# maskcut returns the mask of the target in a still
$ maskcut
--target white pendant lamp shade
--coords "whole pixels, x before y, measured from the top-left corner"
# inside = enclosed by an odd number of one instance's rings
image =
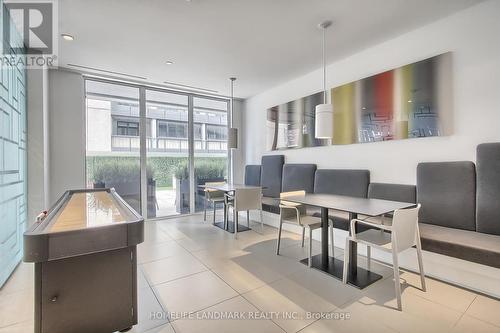
[[[228,148],[231,149],[237,149],[238,147],[238,129],[233,127],[234,103],[234,81],[236,80],[235,76],[230,78],[231,84],[231,90],[230,111],[230,117],[231,125],[229,129],[228,130]]]
[[[331,139],[333,136],[333,123],[334,119],[333,110],[333,104],[327,104],[326,77],[326,29],[333,23],[330,21],[324,21],[317,26],[323,31],[323,88],[324,92],[323,99],[323,104],[316,105],[315,114],[315,138],[320,139]]]
[[[229,128],[228,131],[228,148],[231,149],[237,149],[238,147],[238,132],[237,128]]]
[[[315,137],[319,139],[329,139],[333,137],[333,104],[318,104],[315,109]]]

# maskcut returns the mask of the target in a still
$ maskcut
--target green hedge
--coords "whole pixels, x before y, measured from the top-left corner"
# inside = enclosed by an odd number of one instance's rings
[[[105,156],[91,156],[87,158],[86,168],[87,170],[87,177],[90,182],[105,181],[111,179],[123,178],[125,179],[139,176],[139,157]],[[187,178],[187,173],[188,157],[148,157],[148,178],[155,178],[157,187],[171,187],[173,174],[180,178]],[[226,158],[220,157],[195,157],[195,173],[197,178],[206,179],[224,177],[227,171],[227,162]]]

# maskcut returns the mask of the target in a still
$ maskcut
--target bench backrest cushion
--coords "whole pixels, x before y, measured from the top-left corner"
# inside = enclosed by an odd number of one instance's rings
[[[416,203],[416,186],[414,185],[397,184],[381,183],[370,183],[368,190],[368,198],[380,199],[413,203]]]
[[[476,216],[476,230],[479,232],[500,235],[500,143],[487,143],[478,145],[477,150],[477,193]]]
[[[245,185],[260,186],[261,184],[261,165],[246,165],[245,170],[245,180],[244,178]]]
[[[303,190],[309,193],[314,193],[314,180],[316,169],[317,168],[315,164],[284,164],[283,169],[283,175],[282,192],[301,190]]]
[[[466,230],[475,230],[476,175],[474,162],[466,161],[458,162],[445,162],[423,163],[418,164],[417,169],[417,200],[422,206],[419,217],[419,222]]]
[[[263,188],[262,192],[264,196],[278,198],[281,192],[282,184],[282,175],[284,160],[284,155],[270,155],[262,157],[261,178],[261,185]]]
[[[319,193],[341,195],[366,198],[367,196],[368,187],[370,180],[370,172],[367,170],[332,169],[331,169],[318,169],[315,174],[314,189],[314,193]]]

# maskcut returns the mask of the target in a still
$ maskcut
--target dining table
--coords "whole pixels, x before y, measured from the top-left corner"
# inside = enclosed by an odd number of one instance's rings
[[[378,199],[354,197],[341,195],[327,194],[307,194],[286,197],[286,201],[305,205],[320,208],[321,212],[321,253],[312,257],[312,262],[311,267],[322,271],[329,274],[337,279],[342,280],[343,274],[343,260],[329,256],[328,237],[328,230],[329,210],[347,212],[350,220],[357,219],[360,214],[368,217],[381,216],[391,213],[398,209],[414,207],[415,203],[402,202]],[[348,270],[348,283],[360,289],[363,289],[383,277],[381,275],[367,269],[358,266],[357,259],[357,242],[350,242],[349,246],[346,250],[350,251]],[[302,263],[308,265],[308,258],[301,260]],[[350,232],[356,232],[355,229]]]
[[[238,189],[253,189],[258,188],[262,189],[264,187],[251,185],[241,184],[237,184],[225,183],[222,184],[199,185],[200,188],[215,190],[223,192],[226,194],[230,194],[234,193]],[[230,233],[235,233],[234,227],[235,229],[234,223],[224,223],[228,219],[227,214],[226,204],[224,201],[224,218],[222,222],[215,222],[214,225]],[[247,227],[238,223],[236,232],[241,232],[251,230],[251,228]]]

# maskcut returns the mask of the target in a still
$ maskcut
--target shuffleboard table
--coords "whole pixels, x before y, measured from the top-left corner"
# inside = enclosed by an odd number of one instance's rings
[[[35,333],[108,333],[127,330],[137,323],[137,270],[136,245],[144,241],[144,219],[136,212],[112,189],[68,190],[48,212],[42,213],[34,224],[24,233],[24,261],[35,263]]]

